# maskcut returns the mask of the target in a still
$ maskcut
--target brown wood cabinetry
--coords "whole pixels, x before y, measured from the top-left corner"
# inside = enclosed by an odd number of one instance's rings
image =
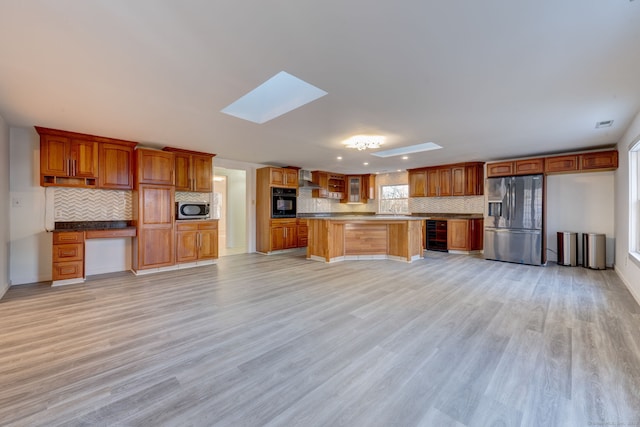
[[[63,186],[95,188],[97,184],[98,170],[98,143],[92,140],[83,139],[84,135],[44,128],[36,127],[40,137],[40,185],[45,186]]]
[[[317,198],[340,199],[345,199],[345,175],[322,171],[314,171],[312,174],[312,182],[320,186],[320,188],[312,190],[312,197]]]
[[[574,173],[579,171],[579,157],[576,153],[576,155],[568,155],[549,157],[545,158],[545,173],[549,174],[556,173]]]
[[[581,153],[570,153],[561,155],[492,163],[487,163],[487,177],[497,177],[513,175],[542,174],[541,173],[549,174],[574,173],[615,170],[618,166],[618,154],[617,150],[609,150],[605,151],[600,151]]]
[[[78,279],[79,282],[84,280],[84,236],[83,232],[57,232],[53,234],[52,269],[52,278],[54,285],[56,281]]]
[[[470,162],[432,167],[413,169],[408,170],[409,176],[409,197],[440,197],[457,196],[482,195],[484,187],[484,178],[483,163],[479,162]]]
[[[409,190],[409,197],[426,197],[427,191],[426,187],[427,185],[427,176],[426,169],[420,169],[416,170],[408,170]]]
[[[580,164],[581,170],[588,171],[594,171],[615,170],[618,166],[618,153],[617,150],[605,151],[580,154]]]
[[[271,167],[269,170],[269,185],[277,187],[290,188],[298,188],[298,170],[291,168],[280,168]]]
[[[298,247],[297,224],[297,220],[295,219],[272,219],[270,227],[271,241],[271,246],[270,251],[289,249]]]
[[[483,219],[447,219],[447,250],[456,252],[454,251],[466,252],[482,250],[483,246]]]
[[[133,151],[136,143],[111,143],[101,142],[99,145],[99,171],[98,188],[111,189],[129,190],[133,188]]]
[[[218,220],[210,220],[206,221],[180,222],[176,224],[176,260],[178,263],[217,259],[218,257]]]
[[[213,187],[212,179],[213,177],[213,160],[214,154],[203,153],[184,150],[171,147],[166,147],[162,150],[173,152],[175,156],[175,190],[189,192],[213,192]]]
[[[137,148],[135,157],[136,161],[135,167],[136,173],[135,180],[136,184],[149,184],[174,186],[174,153],[146,148]]]
[[[174,259],[174,186],[165,185],[137,184],[134,196],[134,220],[137,225],[137,236],[134,240],[134,249],[133,266],[134,270],[139,270],[174,265]]]
[[[345,197],[340,201],[344,203],[366,203],[371,199],[375,199],[375,175],[369,174],[363,175],[349,175],[345,176],[346,190]]]
[[[297,247],[306,247],[308,243],[308,224],[306,219],[297,219]]]

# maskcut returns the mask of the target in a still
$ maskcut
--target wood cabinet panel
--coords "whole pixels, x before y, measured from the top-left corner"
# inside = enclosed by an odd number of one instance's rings
[[[166,147],[162,150],[174,153],[175,159],[175,187],[176,191],[194,192],[213,192],[213,160],[214,154],[204,153],[186,150],[170,147]]]
[[[451,196],[464,196],[466,193],[466,170],[464,166],[457,166],[451,168]]]
[[[138,260],[137,269],[145,269],[174,265],[174,231],[171,225],[166,226],[146,227],[141,228],[138,234],[139,243],[138,248]]]
[[[540,174],[544,172],[544,158],[534,158],[530,159],[520,160],[515,161],[515,174],[517,175]]]
[[[174,194],[173,187],[145,185],[139,192],[140,216],[141,223],[145,225],[164,224],[168,224],[173,221],[174,213]]]
[[[452,170],[448,167],[438,169],[439,183],[439,187],[438,196],[441,197],[452,196]]]
[[[515,175],[515,165],[513,161],[509,161],[505,162],[487,163],[487,177],[497,177]]]
[[[218,259],[218,220],[212,220],[210,221],[200,221],[189,223],[176,223],[176,260],[178,263],[183,262],[189,262],[210,259]]]
[[[298,172],[296,169],[286,168],[270,168],[270,185],[272,186],[288,188],[298,188]]]
[[[62,262],[54,262],[52,266],[52,279],[55,283],[55,281],[84,278],[84,263],[83,259],[78,261]]]
[[[562,156],[558,156],[550,157],[545,158],[545,173],[557,173],[578,172],[579,168],[579,162],[578,155],[566,155]]]
[[[440,180],[438,169],[433,168],[426,170],[427,183],[426,197],[435,197],[439,196],[439,178]]]
[[[270,251],[289,249],[298,247],[297,228],[297,223],[296,219],[283,219],[281,220],[276,219],[271,220],[270,231],[270,240],[271,244]]]
[[[409,184],[409,197],[426,197],[427,193],[427,177],[426,170],[409,170],[408,174]]]
[[[150,184],[174,186],[174,154],[170,152],[141,148],[136,150],[136,175],[135,179],[137,184]]]
[[[53,262],[66,261],[82,261],[84,258],[84,247],[83,243],[70,243],[68,244],[57,244],[53,245],[53,251],[52,256]]]
[[[382,255],[387,254],[387,224],[357,224],[345,224],[344,229],[345,246],[344,251],[345,255]]]
[[[70,139],[68,138],[55,135],[48,135],[41,135],[40,146],[41,153],[40,160],[40,175],[69,176],[69,166],[68,155]]]
[[[200,231],[200,240],[199,255],[199,259],[218,259],[218,232],[217,228],[215,229],[205,229]]]
[[[615,170],[618,166],[618,153],[615,149],[611,151],[606,151],[580,154],[581,169],[586,171],[607,170]]]
[[[476,195],[484,195],[484,170],[483,163],[474,163],[470,164],[465,164],[465,196]]]
[[[69,146],[69,156],[71,167],[71,175],[73,176],[87,178],[97,178],[98,174],[98,142],[86,141],[78,139],[71,139]]]
[[[198,230],[192,231],[180,231],[176,232],[176,262],[183,262],[196,261],[198,257]]]
[[[106,189],[120,189],[125,190],[133,188],[133,154],[134,144],[127,145],[110,143],[99,143],[99,166],[98,187]]]
[[[134,206],[134,219],[137,223],[137,236],[135,240],[135,247],[133,268],[137,270],[167,266],[173,265],[175,256],[174,235],[174,186],[139,184],[134,199],[138,201]],[[171,155],[171,167],[173,167],[173,159]]]
[[[53,244],[61,244],[78,243],[82,243],[84,240],[84,236],[83,232],[75,232],[71,231],[69,232],[59,232],[53,233]]]
[[[461,251],[466,252],[480,250],[482,249],[483,241],[483,219],[447,219],[447,249],[450,251]]]

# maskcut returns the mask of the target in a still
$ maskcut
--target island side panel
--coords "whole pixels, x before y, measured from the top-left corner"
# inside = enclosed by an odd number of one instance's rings
[[[419,258],[423,258],[424,249],[424,242],[423,242],[425,234],[424,231],[425,221],[409,221],[408,224],[409,255],[408,261],[416,257]]]
[[[393,223],[388,224],[388,238],[389,244],[388,253],[390,256],[401,257],[410,261],[409,250],[410,245],[409,243],[411,236],[409,233],[409,226],[408,221]]]
[[[387,254],[387,225],[383,223],[376,223],[371,221],[367,223],[355,223],[345,224],[344,238],[345,244],[344,255],[383,255]]]

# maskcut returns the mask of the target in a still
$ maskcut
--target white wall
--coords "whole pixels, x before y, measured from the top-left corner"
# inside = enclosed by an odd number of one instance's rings
[[[51,280],[51,233],[45,232],[45,189],[39,186],[39,138],[35,129],[17,128],[11,127],[10,132],[10,197],[12,204],[10,211],[10,277],[12,285]]]
[[[606,265],[611,268],[614,263],[615,242],[614,219],[614,206],[615,172],[594,172],[590,173],[551,175],[546,177],[547,193],[546,207],[547,213],[546,233],[547,237],[547,260],[553,262],[557,262],[557,232],[561,231],[578,232],[581,240],[581,233],[599,233],[606,234]],[[582,259],[582,243],[580,239],[578,245],[578,260]]]
[[[640,113],[638,113],[631,125],[628,129],[618,145],[619,155],[619,167],[615,175],[615,202],[616,206],[615,221],[616,250],[615,259],[615,269],[632,293],[637,301],[640,303],[640,265],[636,264],[631,258],[629,254],[629,214],[630,210],[629,199],[629,149],[632,144],[640,138]]]
[[[0,205],[0,299],[4,295],[7,290],[10,283],[9,264],[9,253],[10,237],[9,233],[10,215],[10,195],[9,186],[10,178],[9,174],[10,154],[10,140],[9,127],[0,115],[0,200],[4,200]]]

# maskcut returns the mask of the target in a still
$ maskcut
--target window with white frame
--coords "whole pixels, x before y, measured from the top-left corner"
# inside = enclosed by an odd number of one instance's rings
[[[640,139],[631,148],[629,152],[629,197],[630,195],[629,204],[630,211],[629,214],[629,250],[636,258],[640,260]]]
[[[388,214],[409,214],[408,197],[408,184],[400,184],[398,185],[384,185],[380,186],[379,207],[379,213]]]

